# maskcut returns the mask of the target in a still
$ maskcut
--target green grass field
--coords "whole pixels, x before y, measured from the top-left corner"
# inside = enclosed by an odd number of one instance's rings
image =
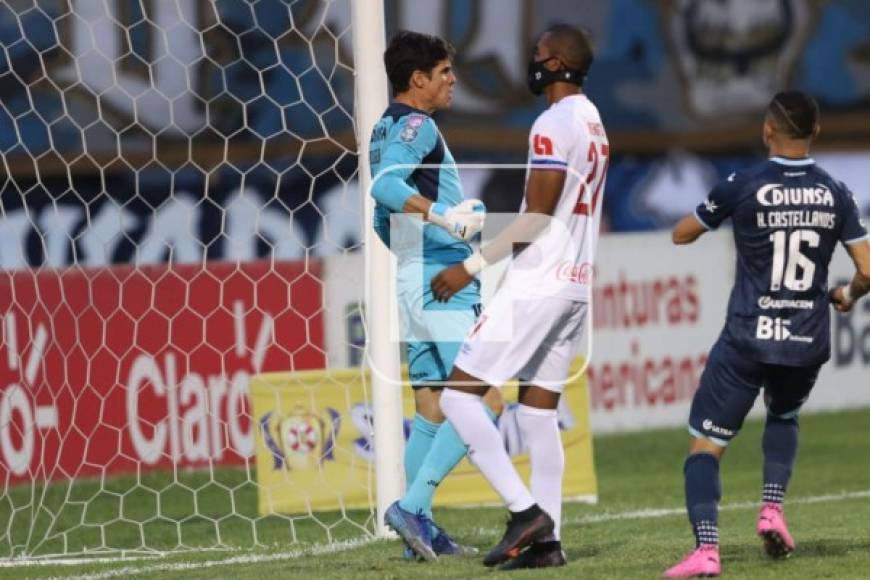
[[[377,541],[366,537],[357,525],[366,525],[369,513],[317,514],[321,522],[272,518],[256,521],[256,496],[243,471],[229,470],[214,474],[179,474],[175,479],[165,475],[144,477],[135,494],[124,494],[131,480],[119,480],[101,494],[96,484],[82,484],[71,490],[51,487],[5,498],[0,508],[4,536],[0,536],[0,551],[8,555],[13,545],[37,547],[36,538],[70,530],[48,543],[38,544],[43,552],[56,551],[65,537],[69,551],[99,547],[106,537],[116,544],[177,549],[179,533],[185,547],[223,545],[227,550],[179,553],[153,558],[83,564],[1,567],[1,578],[71,577],[226,578],[415,578],[466,578],[500,573],[483,569],[479,558],[446,559],[430,564],[403,562],[398,541]],[[750,421],[726,454],[722,468],[724,496],[720,524],[724,578],[869,578],[870,570],[870,470],[868,464],[870,410],[808,416],[802,419],[801,450],[786,505],[789,522],[799,548],[788,561],[767,561],[753,532],[761,482],[760,423]],[[594,506],[571,504],[565,507],[562,539],[570,562],[566,569],[510,573],[512,578],[655,578],[694,545],[684,513],[681,470],[688,437],[683,428],[628,435],[600,437],[595,443],[600,502]],[[436,510],[436,519],[463,541],[485,550],[500,538],[506,513],[500,509]],[[120,509],[128,521],[101,527],[74,528],[77,522],[97,523],[114,519]],[[52,522],[43,514],[59,510],[62,516]],[[226,516],[228,502],[233,502],[237,516]],[[259,545],[252,548],[252,531],[256,531]],[[28,504],[27,513],[15,508]]]

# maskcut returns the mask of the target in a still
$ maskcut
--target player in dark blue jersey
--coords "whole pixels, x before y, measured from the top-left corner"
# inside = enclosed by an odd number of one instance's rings
[[[439,484],[465,455],[467,449],[450,423],[446,422],[439,405],[440,395],[463,339],[480,310],[479,282],[469,285],[443,305],[434,298],[429,281],[446,266],[460,264],[472,254],[468,241],[483,227],[483,204],[476,200],[465,200],[455,162],[431,115],[449,107],[456,79],[452,70],[453,48],[441,38],[413,32],[398,32],[384,54],[385,67],[395,98],[373,129],[370,143],[371,193],[376,202],[373,228],[398,258],[397,290],[410,379],[414,389],[415,415],[404,455],[407,493],[385,511],[385,522],[406,540],[406,556],[429,559],[466,552],[432,521],[432,499]],[[393,228],[392,214],[421,214],[426,220],[403,220]],[[493,408],[501,404],[496,391],[489,399]]]
[[[738,256],[735,282],[729,301],[726,324],[710,355],[691,406],[688,430],[693,438],[684,468],[687,511],[696,537],[696,550],[664,574],[667,578],[720,574],[717,518],[721,489],[719,463],[729,441],[736,435],[762,388],[768,413],[762,443],[764,457],[762,503],[756,528],[770,557],[784,557],[793,551],[794,545],[781,510],[798,447],[798,412],[814,386],[820,367],[830,356],[830,304],[843,312],[870,289],[870,243],[854,197],[844,184],[832,178],[809,157],[810,144],[820,130],[818,107],[812,98],[796,90],[777,94],[770,103],[764,121],[763,138],[771,156],[766,162],[734,174],[714,188],[694,213],[683,218],[672,231],[674,244],[689,244],[730,217]],[[828,266],[838,243],[843,243],[858,269],[850,285],[827,292]]]

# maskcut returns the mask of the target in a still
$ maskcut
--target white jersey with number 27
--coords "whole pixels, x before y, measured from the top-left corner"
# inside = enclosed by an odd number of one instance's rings
[[[584,94],[578,94],[562,98],[541,114],[533,125],[529,138],[528,172],[539,170],[566,171],[566,180],[553,216],[555,222],[530,246],[514,259],[504,281],[504,289],[515,295],[548,296],[583,302],[589,301],[595,250],[597,243],[609,157],[609,144],[597,108]],[[520,212],[526,212],[527,204],[524,199]]]

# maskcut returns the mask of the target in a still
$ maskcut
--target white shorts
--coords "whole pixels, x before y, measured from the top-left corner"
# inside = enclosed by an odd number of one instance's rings
[[[466,337],[454,365],[469,374],[493,386],[499,387],[515,378],[560,394],[568,378],[568,374],[584,331],[588,303],[557,298],[517,299],[510,292],[498,291]]]

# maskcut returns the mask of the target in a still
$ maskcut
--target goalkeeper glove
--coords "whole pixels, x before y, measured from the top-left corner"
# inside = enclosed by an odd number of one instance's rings
[[[433,203],[430,208],[427,217],[429,221],[443,228],[452,236],[466,242],[483,229],[486,212],[484,204],[478,200],[466,200],[455,206],[449,207],[442,203]]]

